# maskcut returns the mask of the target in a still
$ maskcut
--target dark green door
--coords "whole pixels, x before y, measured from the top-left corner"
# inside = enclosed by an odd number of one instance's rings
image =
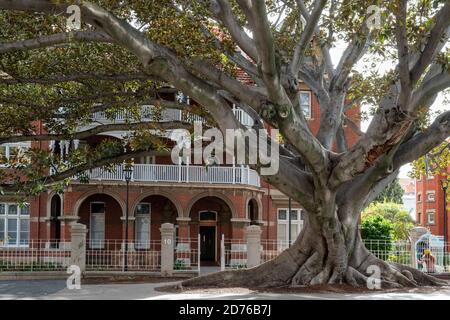
[[[201,261],[211,261],[211,262],[215,261],[215,227],[213,226],[200,226],[201,256]]]

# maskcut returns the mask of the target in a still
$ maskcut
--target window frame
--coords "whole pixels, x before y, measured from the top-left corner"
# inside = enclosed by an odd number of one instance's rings
[[[277,238],[278,246],[283,246],[284,244],[288,244],[289,238],[288,230],[289,222],[288,211],[289,213],[289,208],[277,208]],[[291,225],[297,225],[297,228],[298,232],[296,236],[302,231],[303,227],[303,222],[304,220],[302,219],[303,213],[302,215],[303,209],[301,208],[291,208],[291,211],[297,211],[297,219],[292,219],[291,221]],[[284,225],[286,226],[285,239],[280,239],[280,235],[278,231],[279,229],[278,230],[279,225]],[[280,211],[286,211],[286,219],[279,219],[279,215]],[[291,239],[292,242],[296,239]]]
[[[30,239],[30,216],[31,216],[29,203],[24,203],[28,208],[28,214],[22,214],[22,207],[18,203],[10,202],[0,202],[0,204],[5,206],[5,213],[0,215],[0,219],[4,221],[3,230],[4,235],[2,240],[0,238],[0,247],[13,248],[28,248]],[[9,221],[14,219],[16,220],[16,229],[15,231],[16,235],[16,239],[15,243],[8,243],[8,239],[7,239],[9,231],[8,224],[9,226]],[[22,240],[22,233],[26,231],[22,231],[22,221],[27,221],[28,228],[26,232],[27,238],[24,243]],[[10,214],[9,206],[16,206],[17,208],[16,214]]]
[[[431,211],[427,211],[427,225],[435,225],[436,221],[435,211],[433,210],[429,210]],[[430,220],[430,216],[432,216],[433,217],[432,222]]]
[[[427,199],[426,197],[426,202],[435,202],[436,200],[436,196],[435,191],[427,191],[426,193]],[[433,195],[433,199],[431,200],[429,199],[429,195]]]
[[[198,212],[198,217],[199,221],[204,222],[217,222],[218,220],[218,215],[217,211],[211,210],[202,210]],[[201,218],[201,214],[206,212],[211,212],[215,214],[215,219],[213,220],[202,220]]]
[[[312,118],[312,92],[308,90],[300,90],[299,92],[300,96],[305,93],[309,95],[309,115],[304,114],[306,119],[309,120],[313,119]],[[300,110],[303,112],[301,101],[301,98],[299,98],[299,102]]]
[[[30,144],[18,143],[4,143],[6,144],[1,144],[0,147],[4,147],[5,149],[5,157],[6,163],[2,163],[0,160],[0,168],[6,168],[8,167],[8,163],[11,159],[11,149],[13,148],[17,148],[17,156],[20,156],[30,148]]]
[[[151,214],[152,216],[151,207],[151,203],[147,202],[139,202],[136,206],[135,213],[134,211],[135,224],[134,233],[135,245],[135,249],[150,249],[151,233]],[[145,244],[142,244],[140,239],[138,239],[138,229],[137,227],[138,221],[143,218],[148,218],[149,222],[148,239]],[[136,212],[138,207],[138,205],[143,205],[141,204],[148,205],[149,209],[148,214],[146,213],[138,213]]]
[[[92,249],[104,249],[105,245],[105,241],[106,215],[106,203],[101,201],[91,201],[93,202],[89,202],[89,247]],[[100,243],[93,243],[92,233],[94,228],[92,226],[92,219],[93,215],[103,215],[103,219],[104,223],[103,228],[103,239],[98,242]],[[103,204],[104,208],[104,212],[92,212],[92,205],[94,204]],[[98,239],[94,240],[97,241]]]

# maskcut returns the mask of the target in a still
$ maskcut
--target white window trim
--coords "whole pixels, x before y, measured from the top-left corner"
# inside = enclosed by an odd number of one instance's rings
[[[427,191],[426,194],[426,202],[435,202],[436,200],[436,198],[435,191]],[[434,198],[433,200],[429,200],[429,197],[427,197],[431,194],[433,194]]]
[[[138,234],[138,228],[135,227],[135,234],[134,238],[135,238],[136,245],[136,249],[150,249],[151,233],[151,218],[152,214],[151,207],[151,203],[145,202],[139,202],[138,205],[142,204],[150,206],[149,207],[149,214],[137,214],[135,211],[135,226],[137,225],[138,218],[147,217],[148,217],[149,221],[149,225],[148,240],[146,244],[144,245],[138,245],[138,241],[140,241],[137,236]],[[137,210],[137,205],[136,208]]]
[[[288,228],[289,222],[289,218],[287,215],[287,219],[283,220],[284,219],[279,219],[279,212],[283,210],[284,210],[288,213],[289,212],[289,208],[278,208],[277,211],[277,241],[281,241],[284,243],[282,244],[279,243],[279,245],[283,246],[283,244],[287,244],[289,240]],[[296,225],[298,226],[298,232],[300,233],[303,228],[303,220],[301,220],[301,216],[302,210],[301,208],[291,208],[291,211],[295,211],[294,210],[298,212],[298,216],[297,214],[298,219],[294,220],[291,220],[291,225],[295,224]],[[278,229],[278,225],[285,225],[287,226],[286,233],[286,237],[285,239],[281,239],[279,238]],[[295,241],[295,239],[291,239],[291,241]]]
[[[434,210],[431,210],[426,212],[427,214],[427,224],[430,225],[434,225],[436,223],[436,219],[435,212]],[[430,214],[433,214],[433,222],[430,222]]]
[[[25,248],[29,247],[29,244],[21,244],[21,229],[20,224],[22,220],[27,220],[30,224],[30,211],[28,215],[22,215],[21,213],[22,209],[18,203],[10,202],[0,202],[0,204],[5,205],[5,215],[0,215],[0,219],[4,220],[4,232],[5,238],[0,240],[0,247],[14,248],[21,247]],[[17,219],[17,224],[16,228],[17,236],[17,240],[16,244],[8,244],[5,239],[8,234],[8,218]],[[17,215],[9,215],[9,206],[11,205],[17,206]],[[28,226],[28,242],[29,240],[30,230],[30,226]],[[27,204],[28,208],[30,208],[28,202]]]
[[[92,223],[92,215],[95,214],[103,214],[104,218],[104,238],[106,232],[105,228],[106,224],[105,218],[106,219],[106,203],[101,201],[93,201],[89,203],[89,213],[90,211],[89,220],[89,227],[90,225],[89,232],[89,244],[90,248],[95,249],[103,249],[104,247],[104,241],[105,239],[98,244],[96,242],[93,246],[92,237],[92,230],[93,232]],[[102,213],[98,212],[92,212],[92,204],[103,204],[105,209],[105,212]]]
[[[288,216],[286,220],[283,220],[279,219],[279,211],[285,210],[288,214],[289,210],[289,208],[278,208],[277,211],[277,220],[282,222],[284,221],[288,222],[289,220]],[[298,219],[294,220],[290,220],[293,221],[302,221],[301,219],[301,215],[302,209],[300,208],[291,208],[291,211],[298,211]]]
[[[306,93],[309,95],[309,116],[304,115],[307,120],[311,120],[312,118],[312,92],[310,91],[305,90],[301,90],[299,94]],[[301,102],[299,98],[300,109],[302,110],[301,107]]]

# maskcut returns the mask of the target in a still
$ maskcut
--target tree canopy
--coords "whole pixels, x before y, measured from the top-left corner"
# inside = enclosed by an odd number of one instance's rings
[[[450,83],[450,2],[443,0],[396,1],[346,0],[192,0],[134,0],[125,2],[116,0],[80,1],[0,0],[0,117],[0,143],[81,139],[103,132],[128,129],[129,137],[120,142],[101,144],[93,150],[75,151],[62,160],[48,155],[48,150],[32,149],[23,160],[11,164],[17,175],[2,177],[4,192],[36,193],[92,168],[126,160],[140,155],[166,151],[156,133],[189,123],[160,123],[156,117],[153,121],[141,121],[139,105],[150,103],[160,108],[176,108],[207,116],[210,125],[222,129],[245,129],[233,114],[229,104],[236,104],[249,113],[255,122],[254,128],[261,128],[264,123],[280,130],[285,145],[280,145],[279,171],[275,174],[261,178],[300,203],[307,213],[307,223],[296,244],[278,259],[289,261],[283,264],[266,265],[254,276],[245,278],[248,284],[259,282],[270,273],[270,282],[299,284],[348,282],[354,284],[363,281],[366,265],[381,264],[386,285],[437,282],[416,273],[408,279],[400,267],[384,265],[364,249],[357,230],[360,213],[397,175],[400,167],[428,153],[449,137],[450,110],[430,121],[429,110],[438,94],[448,90]],[[299,88],[304,85],[310,89],[320,105],[319,129],[313,133],[301,108]],[[81,132],[78,127],[91,121],[91,113],[103,110],[113,118],[114,112],[123,111],[131,115],[126,123],[102,125]],[[347,113],[362,102],[371,106],[371,122],[364,133]],[[169,101],[160,92],[170,89],[183,92],[195,101],[195,105]],[[67,8],[74,5],[80,10],[81,29],[68,31]],[[360,136],[354,145],[348,145],[344,132],[347,126]],[[377,65],[381,61],[393,64],[387,72],[381,72]],[[252,80],[244,82],[237,76],[243,72]],[[356,67],[366,60],[370,62],[361,70]],[[241,279],[242,272],[229,281]]]

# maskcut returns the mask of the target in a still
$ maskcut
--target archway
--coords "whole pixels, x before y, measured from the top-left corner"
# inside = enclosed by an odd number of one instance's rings
[[[249,200],[247,206],[247,216],[250,221],[250,225],[258,225],[260,220],[259,215],[258,204],[256,200],[252,198],[252,199]]]
[[[135,218],[135,240],[143,244],[143,245],[150,240],[160,240],[160,233],[159,229],[163,223],[171,223],[176,225],[176,220],[178,216],[178,211],[177,207],[172,200],[165,196],[156,194],[152,195],[144,196],[139,199],[138,200],[132,209],[132,213]],[[176,233],[178,230],[176,227]]]
[[[79,222],[87,226],[89,231],[87,235],[88,243],[90,248],[95,248],[99,249],[104,247],[105,240],[119,240],[123,239],[123,224],[121,218],[123,215],[122,205],[110,195],[102,193],[97,193],[89,196],[84,199],[78,209]]]
[[[62,203],[61,196],[57,194],[55,194],[51,197],[50,206],[50,217],[49,215],[50,223],[50,229],[49,240],[52,240],[51,243],[56,245],[61,239],[61,220],[58,218],[61,216],[62,212]]]
[[[192,204],[189,214],[191,218],[190,233],[193,234],[200,234],[201,248],[201,253],[200,260],[203,265],[217,265],[220,260],[220,240],[222,235],[228,239],[232,237],[232,225],[231,221],[232,215],[232,210],[228,204],[221,198],[214,196],[205,196]]]

